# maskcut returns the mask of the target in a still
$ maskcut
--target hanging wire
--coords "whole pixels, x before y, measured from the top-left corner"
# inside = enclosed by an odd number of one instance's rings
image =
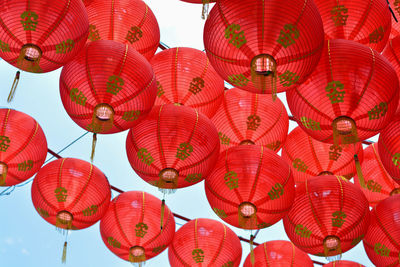
[[[390,5],[389,0],[386,0],[387,3],[390,11],[395,21],[398,22],[397,18],[396,18],[395,14],[392,9]]]

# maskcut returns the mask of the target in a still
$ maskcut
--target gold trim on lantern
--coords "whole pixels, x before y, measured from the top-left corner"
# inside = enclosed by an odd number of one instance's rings
[[[333,141],[334,145],[347,144],[351,144],[359,142],[356,125],[355,121],[351,118],[346,116],[341,116],[333,120],[332,124],[333,130]]]
[[[273,100],[275,100],[277,91],[276,87],[277,71],[276,73],[277,64],[275,60],[271,55],[267,54],[261,54],[254,57],[251,61],[251,78],[252,82],[256,88],[261,89],[261,93],[265,93],[267,86],[267,82],[269,81],[271,85],[271,91]]]
[[[250,202],[242,202],[238,207],[238,214],[239,222],[238,222],[240,227],[244,228],[248,227],[253,228],[256,224],[257,226],[257,207],[253,204]]]
[[[20,54],[17,60],[17,67],[23,70],[25,70],[31,72],[41,72],[39,65],[40,60],[42,56],[42,51],[39,46],[32,44],[24,44],[21,49]]]
[[[327,257],[330,257],[342,254],[341,246],[341,242],[338,236],[330,235],[325,238],[323,242],[324,251],[324,255]]]
[[[64,210],[57,213],[56,218],[56,227],[59,228],[68,230],[72,229],[73,215],[69,212]]]
[[[179,176],[179,172],[176,170],[172,168],[164,168],[164,169],[160,171],[159,176],[160,179],[158,180],[157,187],[170,189],[174,189],[178,187],[177,186]]]
[[[146,261],[145,249],[143,247],[139,246],[134,246],[129,249],[129,261],[134,263],[139,262],[141,262]]]

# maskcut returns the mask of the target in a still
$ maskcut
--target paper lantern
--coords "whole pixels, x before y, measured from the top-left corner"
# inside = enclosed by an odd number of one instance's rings
[[[237,236],[234,232],[223,224],[217,221],[209,219],[195,219],[185,224],[177,231],[168,251],[169,262],[172,267],[189,266],[227,266],[238,267],[240,263],[242,254],[242,249],[239,238]]]
[[[261,145],[276,152],[278,152],[286,140],[289,124],[288,116],[285,108],[282,102],[277,98],[274,102],[269,95],[255,94],[235,88],[226,91],[222,104],[215,115],[213,116],[212,121],[216,127],[220,138],[221,148],[221,152],[231,147],[244,144],[254,144]]]
[[[172,213],[167,206],[162,206],[161,200],[145,192],[133,191],[129,191],[119,195],[111,202],[107,212],[101,220],[100,225],[100,232],[103,240],[108,249],[120,258],[133,263],[138,262],[143,262],[158,255],[167,248],[172,241],[175,233],[175,221]]]
[[[190,186],[199,182],[205,178],[211,171],[215,164],[219,154],[219,143],[217,131],[211,121],[206,116],[191,108],[183,106],[169,105],[155,106],[147,117],[134,126],[129,132],[126,143],[126,148],[128,159],[132,167],[135,171],[142,179],[166,192],[170,192],[174,189]]]
[[[296,197],[293,205],[287,216],[283,218],[285,230],[290,240],[299,248],[307,253],[319,256],[333,257],[349,250],[359,243],[365,235],[369,225],[369,211],[368,202],[361,190],[343,177],[327,175],[322,179],[319,177],[309,179],[303,184],[296,188]]]
[[[222,78],[237,87],[256,93],[273,93],[285,91],[293,88],[303,82],[314,69],[319,60],[323,46],[323,26],[318,10],[313,1],[306,1],[299,0],[291,1],[289,6],[285,1],[272,0],[266,1],[250,0],[246,1],[232,0],[222,0],[217,2],[211,11],[204,28],[204,43],[206,51],[212,65]]]
[[[392,28],[389,39],[390,40],[400,35],[400,26],[398,22],[393,18],[393,14],[391,19],[392,23]],[[395,0],[389,0],[388,2],[393,12],[397,19],[398,21],[400,17],[400,2],[399,2]]]
[[[261,146],[250,145],[248,146],[239,146],[231,148],[221,153],[216,165],[211,173],[205,178],[205,189],[207,198],[211,207],[218,216],[226,222],[236,227],[247,229],[259,229],[271,226],[277,222],[287,214],[293,203],[295,190],[293,177],[289,166],[282,158],[273,152]]]
[[[104,40],[113,40],[131,46],[148,60],[153,56],[157,49],[160,41],[160,32],[158,23],[152,11],[143,0],[138,0],[87,0],[85,3],[89,19],[89,41]]]
[[[47,143],[46,138],[42,129],[35,119],[24,113],[15,110],[7,109],[0,109],[0,186],[12,186],[25,181],[39,171],[45,160],[47,155]]]
[[[170,104],[178,104],[188,106],[194,108],[211,118],[215,113],[219,107],[223,99],[224,89],[224,81],[216,72],[210,64],[208,59],[205,53],[196,49],[184,47],[178,47],[165,50],[156,54],[150,61],[156,76],[158,91],[155,105]]]
[[[351,261],[344,260],[340,260],[338,261],[334,261],[327,264],[324,264],[323,267],[365,267],[365,266],[359,263]]]

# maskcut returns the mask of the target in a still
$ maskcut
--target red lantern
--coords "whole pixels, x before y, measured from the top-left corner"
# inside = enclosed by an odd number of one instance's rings
[[[392,24],[392,28],[389,40],[393,39],[398,36],[400,35],[400,26],[398,22],[392,16],[392,20],[391,18]],[[388,2],[397,19],[398,21],[400,17],[400,2],[399,2],[395,0],[389,0]]]
[[[42,129],[35,119],[24,113],[15,110],[7,109],[0,109],[0,186],[12,186],[21,183],[34,175],[41,167],[46,159],[47,151],[47,141]]]
[[[338,261],[334,261],[327,264],[323,265],[323,267],[365,267],[365,266],[356,262],[344,260],[340,260]]]
[[[354,154],[358,155],[360,162],[363,158],[363,151],[361,143],[356,143],[355,146],[351,145],[340,145],[336,146],[331,144],[321,142],[314,139],[305,133],[300,127],[297,127],[290,132],[282,150],[282,158],[288,162],[293,172],[294,179],[296,184],[304,183],[307,179],[315,176],[326,175],[341,175],[349,178],[353,177],[356,172],[356,167],[354,163]]]
[[[159,199],[145,192],[133,191],[129,191],[121,194],[113,199],[107,212],[101,220],[100,225],[100,230],[103,241],[109,250],[119,257],[127,261],[134,262],[142,262],[147,260],[156,256],[166,249],[172,241],[175,233],[175,223],[173,215],[167,206],[162,205]]]
[[[215,113],[219,107],[223,98],[224,90],[224,80],[218,75],[210,64],[208,59],[205,53],[197,49],[182,47],[168,49],[156,54],[150,62],[156,75],[158,91],[155,105],[170,104],[180,104],[194,108],[211,118]]]
[[[376,266],[400,266],[400,246],[399,242],[400,238],[400,195],[396,195],[381,201],[371,212],[371,222],[367,233],[363,241],[364,247],[368,257]]]
[[[227,266],[238,267],[240,263],[242,254],[242,249],[239,238],[237,236],[234,232],[223,224],[217,221],[209,219],[195,219],[182,226],[176,233],[168,252],[169,261],[172,267],[189,266]]]
[[[399,83],[395,72],[388,61],[375,51],[368,47],[352,41],[338,39],[327,41],[324,51],[318,66],[307,82],[287,92],[288,104],[299,125],[313,138],[323,142],[334,143],[335,145],[353,143],[366,139],[379,133],[390,121],[397,107],[398,99],[398,89]]]
[[[243,267],[271,266],[275,266],[277,267],[282,266],[313,267],[313,263],[309,256],[298,248],[294,246],[292,242],[281,240],[276,240],[267,242],[266,242],[258,246],[254,249],[254,263],[251,262],[251,254],[248,255],[244,263]]]
[[[218,130],[221,144],[221,152],[230,147],[245,144],[254,144],[261,145],[274,151],[278,152],[284,143],[287,137],[289,122],[286,110],[282,102],[277,98],[274,102],[269,95],[255,94],[251,93],[236,88],[225,91],[225,96],[222,104],[212,119],[214,124]]]
[[[351,249],[360,242],[366,233],[369,223],[369,213],[368,202],[361,190],[343,177],[329,175],[322,179],[318,177],[309,179],[303,184],[296,188],[296,197],[293,205],[287,216],[283,220],[285,230],[289,238],[297,247],[310,254],[329,257],[341,254]]]
[[[126,147],[129,162],[138,175],[147,182],[159,188],[164,189],[168,192],[172,189],[180,188],[190,186],[199,182],[205,178],[211,171],[215,164],[219,154],[219,144],[218,135],[216,130],[210,119],[191,108],[183,106],[165,105],[154,107],[147,117],[132,128],[127,136]]]
[[[400,188],[396,183],[390,176],[385,169],[380,159],[378,152],[378,144],[377,143],[367,146],[364,152],[364,160],[361,166],[362,170],[363,176],[369,179],[365,181],[366,187],[364,188],[360,186],[360,183],[357,175],[353,177],[355,184],[359,186],[368,200],[371,207],[373,207],[382,200],[392,195],[396,194],[400,194]]]
[[[387,171],[398,184],[400,184],[400,144],[399,140],[400,120],[400,116],[396,116],[392,121],[381,133],[378,141],[379,155],[383,165]]]
[[[368,46],[380,52],[385,46],[390,34],[391,28],[391,15],[386,0],[364,1],[346,0],[334,1],[314,0],[320,12],[324,26],[325,36],[326,39],[343,39],[352,40]]]
[[[160,39],[160,32],[158,23],[151,9],[147,6],[145,2],[141,0],[87,0],[85,3],[89,18],[89,35],[88,39],[91,41],[102,40],[112,40],[129,45],[149,60],[152,58],[158,47]]]
[[[218,216],[226,222],[236,227],[247,229],[260,229],[273,225],[286,215],[293,203],[295,191],[293,177],[291,173],[290,168],[286,162],[272,151],[268,150],[261,146],[249,145],[251,146],[240,146],[231,148],[221,153],[216,165],[212,171],[205,180],[205,189],[207,198],[211,207]]]
[[[290,9],[286,2],[277,0],[267,1],[250,0],[244,1],[221,0],[217,2],[211,11],[204,28],[204,43],[206,51],[212,65],[222,78],[237,87],[256,93],[270,93],[275,94],[293,88],[304,81],[314,69],[320,57],[323,45],[323,26],[318,10],[313,1],[294,0],[290,2]]]

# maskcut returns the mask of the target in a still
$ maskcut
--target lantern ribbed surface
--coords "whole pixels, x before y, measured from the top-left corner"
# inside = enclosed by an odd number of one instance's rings
[[[196,49],[184,47],[177,47],[168,49],[157,53],[150,61],[156,76],[158,91],[155,105],[170,104],[180,104],[194,108],[210,118],[214,115],[221,103],[224,93],[224,80],[219,76],[211,65],[205,53]]]
[[[400,266],[400,219],[399,221],[400,213],[400,195],[396,195],[388,198],[380,202],[371,211],[371,222],[367,233],[363,241],[364,248],[369,259],[377,266]]]
[[[320,15],[313,1],[305,0],[292,0],[289,5],[284,1],[273,0],[269,1],[253,0],[242,1],[238,0],[220,0],[214,5],[206,22],[204,30],[204,46],[211,63],[217,72],[228,82],[237,87],[256,93],[274,93],[288,90],[303,82],[314,69],[319,60],[323,46],[324,33]]]
[[[305,133],[300,127],[297,127],[290,132],[282,149],[282,157],[291,167],[296,185],[303,183],[308,179],[317,176],[329,174],[334,175],[340,175],[349,178],[353,177],[356,172],[356,169],[354,159],[354,155],[357,154],[360,161],[362,162],[363,158],[363,151],[361,143],[334,146],[336,145],[321,142],[314,139]]]
[[[271,226],[277,222],[287,214],[293,203],[295,191],[293,177],[289,166],[282,158],[271,151],[261,146],[255,145],[247,145],[230,148],[220,154],[218,161],[212,172],[205,178],[205,189],[207,198],[211,207],[220,218],[231,225],[239,228],[248,229],[259,229]]]
[[[324,264],[323,267],[365,267],[365,266],[359,263],[351,261],[343,260],[337,260],[339,261],[334,261],[327,264]]]
[[[378,147],[378,143],[375,143],[370,145],[364,149],[364,160],[361,165],[362,174],[365,178],[365,182],[366,188],[361,187],[359,180],[357,175],[354,176],[354,182],[363,192],[369,202],[370,206],[373,207],[378,203],[384,199],[388,198],[389,196],[397,193],[400,194],[400,187],[392,178],[387,172],[384,167],[380,159]]]
[[[396,0],[388,0],[388,2],[397,19],[399,19],[400,17],[400,2]],[[399,22],[398,24],[392,16],[391,22],[392,20],[392,28],[391,33],[389,39],[390,40],[400,35],[400,27]]]
[[[111,199],[111,191],[109,183],[105,175],[95,166],[83,160],[72,158],[63,158],[51,162],[41,168],[33,181],[31,192],[33,204],[38,213],[49,223],[54,225],[59,228],[73,230],[84,229],[94,224],[101,219],[106,212]]]
[[[172,241],[175,233],[175,221],[172,213],[166,205],[164,208],[164,213],[162,223],[163,228],[161,231],[161,216],[162,212],[161,205],[162,201],[147,192],[129,191],[116,196],[110,204],[107,212],[101,220],[100,225],[100,231],[103,241],[109,250],[119,257],[127,261],[134,262],[141,262],[147,260],[156,256],[166,249]]]
[[[310,257],[305,253],[298,248],[294,246],[294,244],[288,241],[282,240],[276,240],[272,241],[269,241],[259,245],[254,250],[254,265],[251,261],[251,254],[248,255],[244,263],[243,267],[256,267],[260,266],[277,267],[314,267],[313,263]]]
[[[177,231],[168,251],[169,262],[172,267],[191,266],[197,266],[201,267],[212,266],[227,266],[238,267],[240,263],[242,254],[242,249],[239,238],[237,236],[234,232],[222,223],[209,219],[201,218],[190,221],[185,224]]]
[[[126,130],[133,126],[150,111],[153,106],[156,95],[156,84],[154,72],[145,58],[129,46],[108,40],[101,40],[94,42],[88,43],[82,52],[62,69],[60,80],[60,94],[65,109],[70,117],[83,129],[96,133],[114,133]]]
[[[337,136],[338,143],[354,143],[360,140],[364,140],[377,134],[389,123],[397,107],[398,99],[399,84],[396,73],[390,63],[380,54],[368,47],[353,41],[338,39],[327,41],[320,61],[315,71],[305,83],[287,92],[287,99],[290,110],[303,130],[313,138],[324,142],[333,143]]]
[[[158,47],[160,39],[160,31],[158,23],[152,11],[143,0],[90,0],[85,3],[89,19],[89,34],[88,41],[105,40],[113,40],[131,46],[149,61],[154,54]]]
[[[352,40],[368,46],[380,52],[383,50],[389,37],[391,30],[391,15],[386,0],[340,0],[336,1],[314,0],[320,12],[324,26],[325,38],[328,39],[343,39]]]
[[[244,91],[237,88],[234,88],[226,91],[222,104],[212,119],[212,121],[218,130],[221,146],[221,152],[231,147],[237,146],[241,144],[254,144],[261,145],[276,152],[278,152],[284,143],[288,133],[289,121],[287,112],[282,102],[277,98],[274,102],[269,95],[256,94]]]
[[[219,143],[217,131],[211,121],[206,116],[191,108],[182,106],[169,105],[155,106],[148,116],[132,128],[129,132],[126,143],[126,148],[128,159],[132,167],[139,176],[147,182],[159,188],[172,189],[180,188],[190,186],[199,182],[205,178],[211,171],[217,161],[219,153]]]
[[[334,256],[348,251],[360,242],[366,233],[369,223],[369,208],[367,200],[359,188],[344,178],[339,176],[332,176],[330,175],[323,178],[317,177],[309,179],[303,184],[296,188],[296,197],[293,205],[287,216],[283,218],[284,227],[289,238],[296,246],[305,252],[318,256]]]
[[[14,66],[22,70],[37,73],[48,72],[56,69],[73,59],[82,48],[86,42],[89,27],[88,18],[85,8],[81,0],[61,0],[57,1],[37,0],[0,0],[0,23],[2,26],[0,30],[0,57]]]

